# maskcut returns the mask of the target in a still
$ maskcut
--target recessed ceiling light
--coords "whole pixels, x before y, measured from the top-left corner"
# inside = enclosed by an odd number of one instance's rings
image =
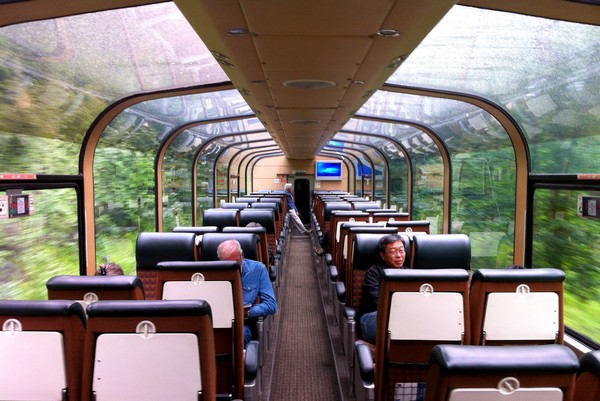
[[[284,81],[282,84],[287,87],[299,89],[319,89],[332,87],[336,85],[336,83],[331,81],[326,80],[304,79],[300,79],[298,80],[292,80]]]
[[[379,36],[390,37],[396,37],[400,35],[400,33],[398,30],[392,29],[382,29],[377,32],[378,37]]]
[[[294,124],[307,125],[314,124],[318,124],[322,121],[318,120],[302,119],[299,119],[295,120],[290,120],[289,123]]]
[[[242,36],[247,35],[249,34],[249,30],[245,28],[234,28],[227,31],[227,35],[232,36]]]

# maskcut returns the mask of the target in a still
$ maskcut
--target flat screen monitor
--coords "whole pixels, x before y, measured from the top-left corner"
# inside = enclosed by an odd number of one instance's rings
[[[342,180],[342,161],[317,161],[315,171],[315,180]]]

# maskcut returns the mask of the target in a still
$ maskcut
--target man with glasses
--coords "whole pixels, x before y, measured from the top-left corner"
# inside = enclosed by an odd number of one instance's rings
[[[265,317],[275,313],[277,309],[277,304],[273,289],[266,266],[260,262],[243,258],[243,251],[239,242],[233,239],[224,241],[220,243],[217,249],[217,255],[219,260],[224,260],[237,261],[241,267],[241,277],[245,310],[244,315],[245,319],[244,330],[244,346],[252,339],[257,317]]]
[[[391,234],[381,238],[378,243],[379,256],[381,257],[382,263],[375,264],[368,269],[363,284],[363,293],[361,305],[359,313],[360,319],[360,327],[362,339],[375,345],[376,337],[378,296],[383,274],[383,269],[398,268],[404,268],[404,264],[406,255],[403,238],[396,234]]]

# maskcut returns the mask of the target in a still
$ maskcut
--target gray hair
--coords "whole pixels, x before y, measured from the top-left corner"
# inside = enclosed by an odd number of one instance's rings
[[[284,190],[288,191],[292,188],[292,184],[290,183],[286,183],[284,187]]]

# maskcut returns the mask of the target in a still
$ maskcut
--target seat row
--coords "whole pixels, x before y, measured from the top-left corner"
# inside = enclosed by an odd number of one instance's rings
[[[395,376],[394,381],[386,382],[378,379],[382,371],[391,370],[392,366],[387,364],[378,368],[379,363],[362,366],[355,379],[361,384],[357,389],[356,399],[360,401],[375,400],[454,401],[597,401],[600,397],[600,351],[589,352],[578,358],[572,350],[565,346],[557,344],[517,346],[485,346],[440,344],[434,347],[430,353],[425,374],[419,377]],[[370,352],[363,344],[358,350],[368,359]]]
[[[216,357],[217,385],[216,394],[227,399],[238,398],[248,400],[257,400],[261,390],[260,368],[268,344],[265,320],[259,317],[256,323],[258,341],[253,341],[244,348],[243,336],[244,328],[244,305],[240,267],[236,261],[161,261],[156,264],[156,301],[143,300],[144,296],[143,285],[139,277],[133,276],[60,276],[50,279],[47,284],[49,299],[56,300],[67,299],[76,300],[92,309],[105,302],[118,302],[109,300],[135,300],[126,302],[138,303],[161,302],[165,300],[202,300],[208,304],[211,312],[210,326],[214,335],[214,350]]]
[[[85,312],[80,302],[66,300],[16,301],[0,301],[0,348],[2,356],[0,363],[0,400],[87,400],[96,399],[119,400],[150,399],[215,400],[217,396],[218,362],[211,319],[211,309],[207,301],[195,300],[165,301],[100,301],[90,304]],[[250,372],[245,380],[252,380]]]

